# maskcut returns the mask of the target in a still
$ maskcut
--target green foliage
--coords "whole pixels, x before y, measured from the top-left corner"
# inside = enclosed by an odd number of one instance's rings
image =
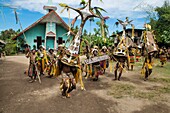
[[[87,4],[85,0],[81,0],[80,5],[86,6],[85,5]]]
[[[12,39],[10,38],[14,36],[18,33],[12,29],[8,29],[10,30],[1,31],[0,38],[2,40],[6,42],[7,41],[9,40],[7,39]]]
[[[102,46],[107,46],[107,47],[112,45],[113,41],[113,38],[112,38],[106,35],[109,34],[108,30],[108,26],[104,23],[103,27],[104,29],[105,34],[104,32],[104,34],[107,40],[105,41],[107,42],[104,42],[104,38],[103,37],[102,32],[101,28],[102,30],[102,25],[101,21],[97,21],[96,24],[97,26],[98,24],[98,28],[94,28],[94,30],[93,28],[94,32],[93,34],[89,33],[91,34],[87,34],[87,32],[85,29],[83,35],[83,39],[87,40],[89,42],[90,46],[94,46],[95,45],[99,47],[100,48],[102,48]],[[92,17],[90,22],[93,22],[94,20]],[[85,47],[85,46],[84,42],[82,46]]]
[[[71,28],[72,32],[73,31],[76,35],[79,29],[79,27],[77,25],[75,28]]]
[[[63,3],[58,4],[62,7],[68,7],[68,5]]]
[[[6,42],[6,44],[4,48],[3,47],[3,51],[7,52],[6,53],[6,55],[9,55],[16,54],[17,50],[17,42],[11,39],[13,38],[13,37],[17,35],[20,31],[18,31],[20,30],[16,31],[12,29],[7,30],[1,31],[0,38],[2,40],[5,42]],[[23,45],[25,41],[22,39],[20,39],[18,40],[22,42],[19,42],[19,45]]]
[[[87,36],[87,30],[85,28],[83,35],[83,36]]]
[[[156,32],[156,37],[159,43],[162,43],[162,45],[166,44],[170,44],[170,23],[169,25],[170,21],[170,4],[168,0],[167,0],[163,3],[165,4],[161,7],[157,7],[155,10],[157,13],[158,19],[153,18],[155,17],[150,18],[150,23],[152,26],[152,27]]]
[[[162,40],[167,43],[170,44],[170,30],[166,31],[167,30],[163,31],[162,35],[161,36]]]
[[[18,37],[18,42],[17,40],[18,46],[19,47],[23,48],[26,42],[24,38]]]
[[[102,25],[101,21],[97,21],[96,24],[96,26],[97,24],[99,28],[98,29],[94,28],[94,31],[96,35],[100,35],[102,38],[103,33],[101,32],[103,31],[105,36],[103,37],[107,37],[107,34],[109,34],[109,29],[108,31],[109,26],[104,23],[104,25]]]
[[[17,53],[17,45],[15,41],[11,41],[11,42],[6,44],[5,48],[4,48],[6,55],[12,55]]]
[[[103,0],[100,0],[100,2],[103,2]]]
[[[96,13],[95,14],[99,16],[101,18],[103,18],[101,11],[107,12],[105,10],[99,7],[95,7],[91,9],[94,10],[92,11]]]
[[[92,35],[90,34],[88,35],[83,35],[83,39],[87,40],[89,42],[90,46],[94,46],[95,45],[99,47],[100,48],[102,48],[102,46],[107,46],[108,47],[112,45],[113,43],[113,39],[111,38],[107,38],[106,43],[105,43],[103,38],[101,36],[93,34]],[[85,47],[85,44],[83,44],[83,47]]]

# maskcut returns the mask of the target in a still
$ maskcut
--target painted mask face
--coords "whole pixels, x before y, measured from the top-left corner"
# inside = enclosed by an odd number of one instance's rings
[[[98,55],[98,51],[96,50],[94,50],[93,53],[94,56],[97,56]]]
[[[103,52],[106,53],[107,51],[107,49],[103,49]]]
[[[125,56],[126,54],[126,50],[125,46],[121,45],[117,50],[115,53],[117,55],[123,56],[121,55]]]

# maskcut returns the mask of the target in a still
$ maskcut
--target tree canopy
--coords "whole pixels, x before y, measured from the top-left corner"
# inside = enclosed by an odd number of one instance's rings
[[[155,30],[156,36],[158,42],[161,46],[164,45],[170,46],[170,2],[167,0],[165,1],[164,2],[164,3],[162,7],[156,7],[155,10],[157,13],[157,15],[158,19],[152,18],[150,18],[150,24],[151,24],[153,29]]]
[[[7,55],[15,54],[17,51],[17,42],[14,40],[12,40],[13,37],[17,35],[20,31],[21,30],[14,31],[16,30],[10,29],[2,31],[1,30],[0,36],[0,40],[2,40],[7,43],[6,44],[5,48],[3,48],[3,51],[5,51]],[[18,39],[18,47],[21,47],[25,42],[23,39]]]

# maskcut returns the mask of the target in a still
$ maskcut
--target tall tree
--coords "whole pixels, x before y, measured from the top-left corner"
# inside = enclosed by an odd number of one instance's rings
[[[155,30],[157,41],[162,44],[162,45],[167,44],[170,46],[170,23],[169,25],[170,21],[170,2],[167,0],[165,1],[164,2],[164,3],[162,7],[159,7],[155,8],[155,10],[157,13],[157,19],[153,17],[151,18],[150,19],[150,23],[152,27],[153,30]]]
[[[166,1],[165,1],[163,6],[161,7],[157,7],[156,10],[158,14],[158,18],[159,18],[157,22],[156,23],[156,27],[155,27],[158,37],[159,38],[160,38],[159,40],[164,43],[169,43],[170,45],[170,23],[169,25],[170,21],[170,4],[168,0]]]
[[[15,30],[11,29],[7,30],[1,31],[0,39],[6,42],[10,41],[13,36],[17,35],[17,32]]]
[[[87,36],[87,31],[88,30],[84,29],[83,36]]]
[[[19,33],[19,29],[18,31],[12,30],[14,29],[10,29],[8,30],[1,31],[0,38],[2,40],[6,42],[7,43],[4,49],[4,51],[5,51],[7,55],[15,54],[17,51],[17,42],[11,39]],[[22,43],[21,41],[20,43]]]

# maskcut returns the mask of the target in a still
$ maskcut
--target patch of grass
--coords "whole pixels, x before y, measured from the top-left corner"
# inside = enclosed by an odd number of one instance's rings
[[[165,86],[163,87],[159,87],[155,88],[148,92],[136,91],[134,92],[133,96],[137,98],[141,98],[155,101],[157,100],[166,101],[166,100],[164,96],[161,96],[159,95],[168,94],[166,93],[170,94],[170,87],[169,86]]]
[[[143,99],[147,99],[153,101],[169,101],[169,100],[166,95],[167,93],[169,96],[170,92],[170,62],[166,62],[168,63],[163,67],[157,66],[153,66],[153,72],[150,77],[148,81],[152,84],[156,86],[151,86],[147,84],[145,85],[147,86],[141,86],[142,90],[136,86],[130,84],[116,83],[111,86],[111,88],[108,92],[108,95],[110,95],[117,99],[127,97],[127,96],[137,98]],[[143,63],[142,62],[139,62],[135,63],[136,70],[134,70],[135,73],[140,72],[140,70],[142,66]],[[156,85],[158,83],[163,85],[159,86]]]
[[[149,81],[153,82],[166,83],[170,83],[170,78],[150,78]]]
[[[140,91],[136,92],[132,95],[136,98],[141,98],[151,100],[156,96],[156,93],[152,92],[145,92]]]
[[[166,86],[163,87],[158,90],[160,94],[161,93],[166,93],[170,94],[170,85]]]
[[[111,95],[116,98],[121,98],[125,96],[131,95],[135,89],[135,87],[131,85],[127,84],[114,84],[111,88],[111,90],[107,93],[110,95]]]
[[[168,62],[163,66],[165,67],[161,67],[161,62],[160,64],[159,59],[156,59],[156,61],[154,61],[153,67],[153,71],[152,75],[157,75],[161,76],[170,77],[170,62]],[[135,67],[139,67],[137,68],[141,69],[143,65],[143,61],[139,62],[137,62],[135,63]]]
[[[143,91],[140,91],[142,90],[138,89],[132,85],[128,84],[114,84],[108,92],[108,95],[114,96],[113,97],[118,99],[129,96],[130,97],[138,98],[142,99],[146,99],[154,101],[160,100],[158,101],[167,101],[166,97],[160,95],[166,94],[170,94],[170,85],[167,85],[163,87],[149,87],[145,89],[147,90]]]
[[[135,66],[139,66],[138,67],[140,66],[142,69],[143,63],[144,62],[137,62],[136,61]]]
[[[160,65],[153,67],[154,73],[155,71],[155,74],[162,76],[170,77],[170,62],[168,62],[163,66],[165,67],[160,67]]]

